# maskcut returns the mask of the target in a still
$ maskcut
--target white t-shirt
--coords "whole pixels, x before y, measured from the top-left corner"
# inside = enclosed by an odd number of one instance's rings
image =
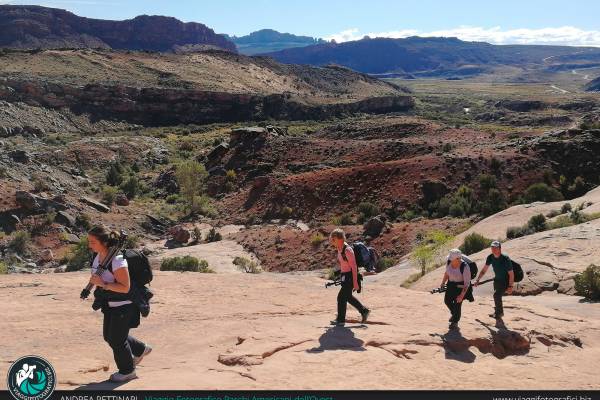
[[[112,270],[113,272],[121,268],[127,268],[128,266],[127,262],[122,255],[116,255],[112,260]],[[102,280],[106,283],[114,283],[115,279],[114,275],[108,269],[103,272],[101,276]],[[129,300],[125,300],[123,301],[109,301],[108,303],[110,307],[116,307],[133,303]],[[92,274],[95,274],[98,268],[99,262],[99,257],[97,254],[93,261],[92,266]]]

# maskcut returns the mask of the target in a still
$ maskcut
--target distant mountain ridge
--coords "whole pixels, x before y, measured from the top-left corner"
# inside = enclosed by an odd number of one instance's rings
[[[236,52],[236,45],[221,35],[216,34],[213,30],[202,24],[193,22],[185,23],[171,17],[142,15],[129,20],[117,21],[96,19],[81,17],[65,10],[36,6],[0,5],[0,47],[24,49],[77,48],[107,48],[131,50],[172,51],[184,46],[203,46],[218,48]]]
[[[299,36],[288,33],[282,33],[272,29],[263,29],[244,36],[237,37],[224,35],[230,40],[236,44],[240,53],[247,55],[251,55],[282,50],[290,48],[310,46],[311,45],[326,43],[323,39],[306,36]]]
[[[495,65],[518,65],[541,64],[555,57],[566,63],[572,59],[578,62],[585,62],[587,58],[596,59],[600,56],[600,48],[589,48],[562,46],[522,45],[496,45],[480,42],[467,42],[454,38],[424,37],[411,37],[403,39],[379,38],[367,38],[360,40],[341,43],[323,43],[301,48],[292,48],[264,54],[284,63],[318,65],[339,64],[363,73],[378,74],[395,74],[428,73],[442,75],[448,71],[456,71],[460,74],[477,74],[483,71],[482,67],[491,67]]]

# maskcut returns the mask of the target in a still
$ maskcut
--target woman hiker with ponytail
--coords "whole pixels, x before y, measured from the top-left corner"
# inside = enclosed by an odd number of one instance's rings
[[[370,310],[363,306],[358,299],[354,298],[352,292],[359,289],[358,276],[358,269],[354,253],[352,246],[347,244],[345,234],[342,229],[336,229],[330,233],[329,241],[337,250],[337,257],[340,265],[341,279],[341,287],[337,297],[337,310],[338,308],[337,318],[331,322],[332,325],[343,326],[345,322],[347,303],[351,304],[358,310],[362,317],[362,323],[366,323]]]
[[[110,375],[110,380],[116,382],[125,382],[137,377],[135,367],[141,362],[142,358],[152,351],[151,347],[129,335],[129,329],[139,326],[140,318],[139,311],[129,298],[130,284],[130,279],[127,262],[120,253],[113,257],[111,264],[112,268],[103,272],[100,276],[96,274],[98,267],[108,255],[110,247],[116,244],[118,237],[118,233],[108,231],[104,226],[95,226],[88,233],[88,246],[96,255],[92,264],[92,275],[90,279],[90,283],[100,288],[104,302],[102,309],[104,315],[103,328],[103,337],[112,349],[118,371]]]

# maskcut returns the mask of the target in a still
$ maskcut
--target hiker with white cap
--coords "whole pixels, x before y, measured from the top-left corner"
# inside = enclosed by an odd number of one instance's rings
[[[503,304],[502,297],[504,294],[508,295],[512,294],[514,282],[514,274],[512,262],[508,256],[502,253],[500,241],[493,241],[491,244],[491,254],[487,257],[485,266],[482,269],[474,285],[477,286],[482,277],[483,277],[491,264],[495,275],[493,285],[494,283],[494,296],[495,312],[489,316],[493,318],[500,319],[504,316],[503,309]]]
[[[470,267],[462,258],[462,252],[458,249],[452,249],[449,253],[447,266],[440,287],[447,283],[445,294],[444,301],[451,314],[449,329],[458,329],[458,323],[461,317],[462,302],[466,298],[472,301],[472,290],[469,290],[470,286],[471,276]]]

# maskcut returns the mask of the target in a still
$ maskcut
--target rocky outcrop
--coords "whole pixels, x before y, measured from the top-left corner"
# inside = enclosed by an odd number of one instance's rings
[[[600,77],[598,77],[586,85],[586,90],[590,92],[600,92]]]
[[[78,114],[88,114],[96,119],[123,121],[150,126],[176,125],[180,124],[249,121],[270,119],[291,120],[320,120],[355,113],[383,113],[405,111],[414,107],[414,99],[409,96],[387,96],[364,99],[356,102],[321,105],[308,105],[291,100],[283,94],[275,94],[266,96],[203,91],[190,89],[140,88],[91,84],[83,87],[60,84],[29,81],[5,80],[0,82],[0,99],[12,102],[22,102],[32,105],[55,109],[66,108]]]
[[[539,110],[542,110],[548,107],[547,103],[541,101],[531,100],[503,100],[496,103],[495,106],[498,108],[504,108],[512,111],[521,112],[527,112]]]
[[[207,45],[231,51],[236,51],[236,45],[221,35],[216,34],[213,30],[202,24],[193,22],[185,23],[170,17],[142,15],[130,20],[117,21],[103,20],[80,17],[65,10],[34,6],[22,6],[2,5],[0,9],[0,47],[27,49],[72,48],[106,48],[135,50],[172,51],[179,47],[189,45]]]

